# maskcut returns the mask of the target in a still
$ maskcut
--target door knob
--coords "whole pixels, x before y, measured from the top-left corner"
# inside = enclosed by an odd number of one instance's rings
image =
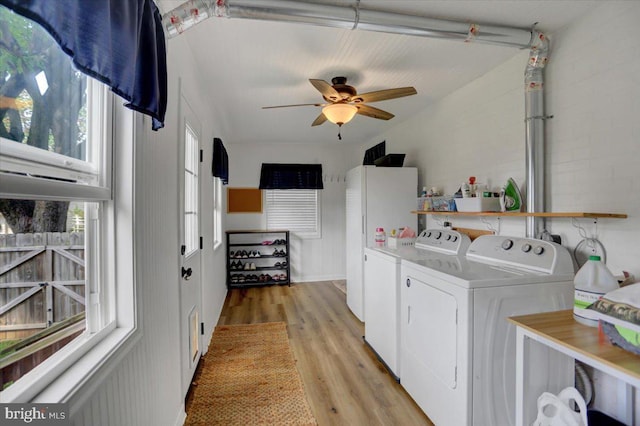
[[[182,267],[182,278],[186,280],[189,280],[192,274],[192,268],[184,269],[186,268]]]

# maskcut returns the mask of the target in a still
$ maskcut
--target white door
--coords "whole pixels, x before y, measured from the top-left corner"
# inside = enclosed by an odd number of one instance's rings
[[[180,111],[179,162],[178,167],[180,179],[178,204],[180,208],[180,225],[179,230],[181,260],[180,271],[180,340],[182,383],[182,395],[186,396],[201,353],[201,282],[200,269],[201,265],[200,238],[199,191],[201,127],[198,119],[185,98],[181,95]]]

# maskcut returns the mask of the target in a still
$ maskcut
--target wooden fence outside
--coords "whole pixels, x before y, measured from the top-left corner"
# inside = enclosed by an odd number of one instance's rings
[[[85,307],[85,272],[84,233],[34,233],[0,235],[0,341],[5,340],[22,339],[84,311]]]

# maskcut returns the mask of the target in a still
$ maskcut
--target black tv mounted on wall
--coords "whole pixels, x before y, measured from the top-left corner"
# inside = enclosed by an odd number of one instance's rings
[[[385,156],[386,152],[386,141],[382,141],[382,142],[378,144],[373,147],[366,150],[364,156],[363,165],[375,165],[375,161],[380,158]]]

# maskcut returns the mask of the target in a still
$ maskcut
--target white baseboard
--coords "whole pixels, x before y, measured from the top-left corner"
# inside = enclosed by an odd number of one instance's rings
[[[319,275],[315,276],[311,275],[295,276],[295,274],[292,278],[292,282],[296,283],[324,281],[343,280],[347,278],[343,275]]]

